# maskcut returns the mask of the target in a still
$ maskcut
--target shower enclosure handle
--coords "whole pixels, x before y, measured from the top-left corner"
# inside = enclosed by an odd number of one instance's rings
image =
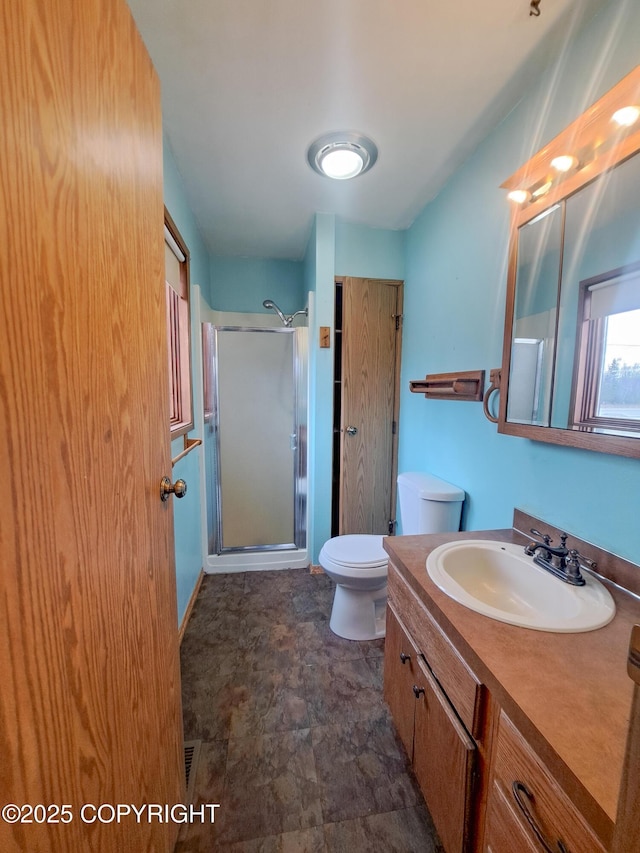
[[[357,427],[353,426],[348,426],[346,429],[346,433],[350,436],[354,436],[356,435],[358,431]]]

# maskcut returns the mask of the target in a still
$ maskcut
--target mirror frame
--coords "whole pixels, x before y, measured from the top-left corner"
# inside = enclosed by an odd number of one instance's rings
[[[640,438],[536,425],[508,422],[507,412],[517,269],[519,228],[549,208],[563,201],[616,166],[640,151],[640,119],[630,128],[615,128],[611,117],[620,108],[631,105],[640,106],[640,64],[625,77],[501,185],[505,190],[525,190],[529,198],[514,207],[511,218],[508,263],[506,304],[501,375],[498,432],[545,442],[636,458],[640,458]],[[577,166],[566,173],[555,173],[550,164],[555,157],[571,153],[577,158]],[[532,193],[549,183],[549,188],[537,198]]]

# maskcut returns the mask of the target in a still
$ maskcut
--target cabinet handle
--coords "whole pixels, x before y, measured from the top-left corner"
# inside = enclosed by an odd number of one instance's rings
[[[550,846],[545,839],[543,834],[537,824],[522,795],[530,802],[533,803],[534,797],[525,784],[519,781],[514,781],[512,785],[512,792],[518,806],[537,839],[546,853],[568,853],[567,849],[561,840],[557,840],[555,847]]]
[[[412,689],[416,699],[419,699],[421,695],[425,694],[425,689],[416,685],[414,685]]]
[[[406,662],[411,660],[411,657],[403,652],[401,652],[400,655],[400,659],[403,666]]]

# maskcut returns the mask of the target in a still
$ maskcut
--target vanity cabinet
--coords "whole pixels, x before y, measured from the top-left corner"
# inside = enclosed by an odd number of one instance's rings
[[[607,851],[585,817],[554,775],[509,717],[510,709],[507,694],[496,695],[483,683],[454,644],[456,634],[450,638],[396,566],[390,560],[384,678],[384,695],[446,853],[600,853]]]
[[[553,776],[503,710],[500,716],[492,773],[492,780],[488,801],[484,848],[487,853],[511,853],[515,849],[532,852],[547,850],[570,853],[604,853],[605,849],[600,843],[566,794],[559,786]]]
[[[447,853],[461,853],[467,849],[471,811],[473,774],[476,745],[458,716],[447,695],[431,670],[424,655],[391,606],[387,610],[387,625],[384,692],[400,737],[412,762],[415,774],[439,835]]]

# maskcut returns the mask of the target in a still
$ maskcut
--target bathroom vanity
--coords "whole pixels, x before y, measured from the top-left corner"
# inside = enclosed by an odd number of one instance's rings
[[[559,535],[555,528],[516,510],[513,529],[386,538],[385,547],[390,556],[384,690],[387,701],[446,852],[477,851],[496,853],[551,850],[555,853],[598,853],[611,849],[630,715],[633,685],[625,670],[632,626],[640,621],[640,600],[620,587],[639,593],[640,572],[631,564],[575,539],[579,552],[598,561],[599,572],[617,582],[607,586],[617,605],[614,620],[598,630],[580,633],[553,633],[518,627],[486,617],[454,601],[434,584],[425,568],[430,551],[450,540],[488,539],[525,546],[530,538],[523,532],[535,527]]]

